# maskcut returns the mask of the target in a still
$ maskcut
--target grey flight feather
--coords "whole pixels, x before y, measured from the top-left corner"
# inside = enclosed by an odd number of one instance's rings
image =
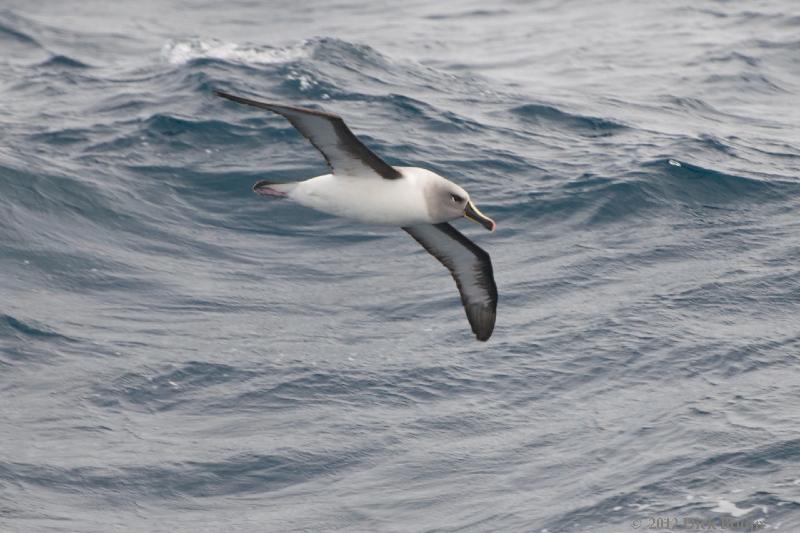
[[[485,341],[491,336],[495,324],[498,295],[489,254],[447,223],[426,224],[402,228],[407,232],[450,271],[458,287],[469,323],[478,340]]]
[[[394,168],[385,162],[362,143],[347,126],[340,116],[310,109],[261,102],[237,96],[220,91],[215,91],[215,95],[237,102],[268,110],[283,116],[321,152],[333,173],[351,176],[378,176],[385,179],[398,179],[403,176]]]

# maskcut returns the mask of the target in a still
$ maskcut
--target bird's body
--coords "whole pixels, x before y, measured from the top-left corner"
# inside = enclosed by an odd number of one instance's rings
[[[329,214],[352,219],[364,223],[401,227],[444,222],[449,219],[436,216],[426,201],[425,192],[431,185],[436,175],[425,169],[414,167],[394,167],[402,174],[402,179],[390,180],[377,180],[355,176],[340,176],[332,173],[319,176],[295,183],[277,184],[271,183],[262,187],[285,195],[290,199],[304,206]],[[264,191],[269,195],[271,191]]]
[[[477,209],[464,189],[432,171],[416,167],[394,167],[386,163],[361,143],[338,116],[314,110],[261,102],[217,91],[217,95],[233,101],[269,110],[285,117],[323,154],[332,172],[302,181],[289,183],[261,181],[254,185],[253,190],[261,195],[287,197],[304,206],[330,214],[349,218],[364,223],[400,227],[407,232],[450,271],[457,284],[470,325],[477,338],[484,341],[490,337],[495,323],[497,296],[491,261],[487,253],[446,222],[466,216],[494,232],[495,223]]]

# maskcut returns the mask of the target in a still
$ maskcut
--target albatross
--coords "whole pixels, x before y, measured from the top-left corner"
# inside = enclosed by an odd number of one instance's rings
[[[473,220],[492,232],[496,229],[495,221],[480,212],[463,188],[440,175],[424,168],[392,166],[386,163],[355,136],[340,116],[317,110],[258,101],[215,90],[216,95],[235,102],[271,111],[287,119],[325,157],[330,173],[297,182],[258,181],[253,187],[254,192],[266,196],[286,197],[302,205],[329,214],[346,217],[365,223],[400,227],[449,270],[456,283],[471,329],[479,341],[487,341],[491,335],[495,324],[498,297],[490,255],[447,222],[464,217]]]

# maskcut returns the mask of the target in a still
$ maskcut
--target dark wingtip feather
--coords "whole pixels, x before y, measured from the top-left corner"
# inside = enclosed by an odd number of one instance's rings
[[[486,341],[491,337],[495,325],[496,315],[496,310],[485,306],[471,305],[467,311],[467,316],[472,330],[475,335],[477,340]]]
[[[271,110],[270,108],[271,104],[261,102],[238,96],[219,90],[214,90],[215,95],[235,102],[253,106],[267,109]]]

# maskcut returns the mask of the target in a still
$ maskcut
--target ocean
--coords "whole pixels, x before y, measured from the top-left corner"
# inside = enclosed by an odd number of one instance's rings
[[[255,532],[276,531],[621,533],[640,530],[800,531],[800,11],[790,0],[640,2],[616,0],[328,2],[168,0],[35,2],[3,0],[0,11],[0,532]],[[462,185],[499,228],[494,234],[466,221],[453,224],[492,256],[499,295],[497,326],[488,343],[475,341],[448,272],[401,230],[367,226],[252,194],[254,181],[302,179],[327,172],[323,158],[283,118],[214,97],[214,89],[338,113],[364,142],[391,164],[428,167]]]

